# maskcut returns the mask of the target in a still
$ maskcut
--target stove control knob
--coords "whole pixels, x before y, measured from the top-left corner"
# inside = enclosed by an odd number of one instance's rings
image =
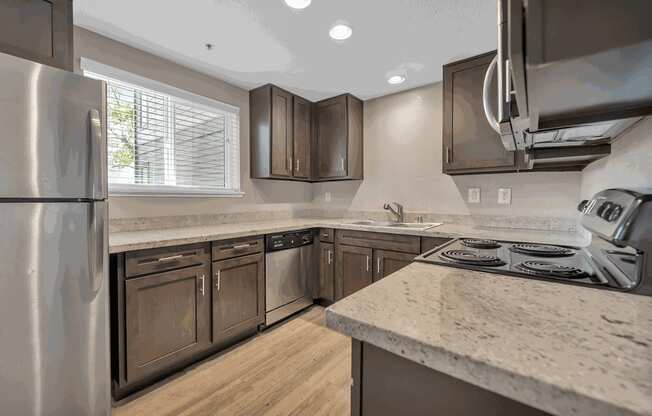
[[[598,208],[596,212],[596,215],[606,220],[608,218],[607,213],[608,211],[609,213],[613,206],[614,205],[610,202],[603,202]]]
[[[615,204],[614,204],[607,214],[606,212],[604,218],[608,220],[606,221],[612,222],[616,221],[621,215],[623,210],[622,206]]]
[[[582,200],[578,206],[578,208],[577,206],[578,211],[583,212],[588,204],[589,201],[587,200]]]

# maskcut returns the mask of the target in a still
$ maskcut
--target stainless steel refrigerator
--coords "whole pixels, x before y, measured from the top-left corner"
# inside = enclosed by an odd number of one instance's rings
[[[110,397],[108,295],[107,193],[104,88],[101,82],[0,53],[0,413],[8,415],[89,416],[110,414]]]

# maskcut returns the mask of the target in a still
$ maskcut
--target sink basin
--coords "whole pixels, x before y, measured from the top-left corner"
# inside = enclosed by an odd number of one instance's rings
[[[349,223],[349,225],[353,225],[376,228],[401,228],[415,230],[426,230],[440,225],[443,223],[403,223],[387,221],[362,220]]]

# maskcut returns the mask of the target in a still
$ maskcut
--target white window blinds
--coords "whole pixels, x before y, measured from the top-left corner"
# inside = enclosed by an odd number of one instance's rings
[[[82,58],[82,68],[86,76],[104,80],[108,86],[106,92],[109,190],[111,194],[168,195],[240,195],[239,160],[239,113],[237,108],[118,70]]]

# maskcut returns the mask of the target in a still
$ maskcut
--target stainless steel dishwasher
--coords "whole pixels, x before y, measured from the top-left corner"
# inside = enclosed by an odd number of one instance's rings
[[[315,275],[313,243],[314,237],[312,231],[299,231],[280,234],[271,234],[266,236],[266,256],[265,260],[266,280],[266,326],[273,324],[300,310],[312,305],[312,286]]]

